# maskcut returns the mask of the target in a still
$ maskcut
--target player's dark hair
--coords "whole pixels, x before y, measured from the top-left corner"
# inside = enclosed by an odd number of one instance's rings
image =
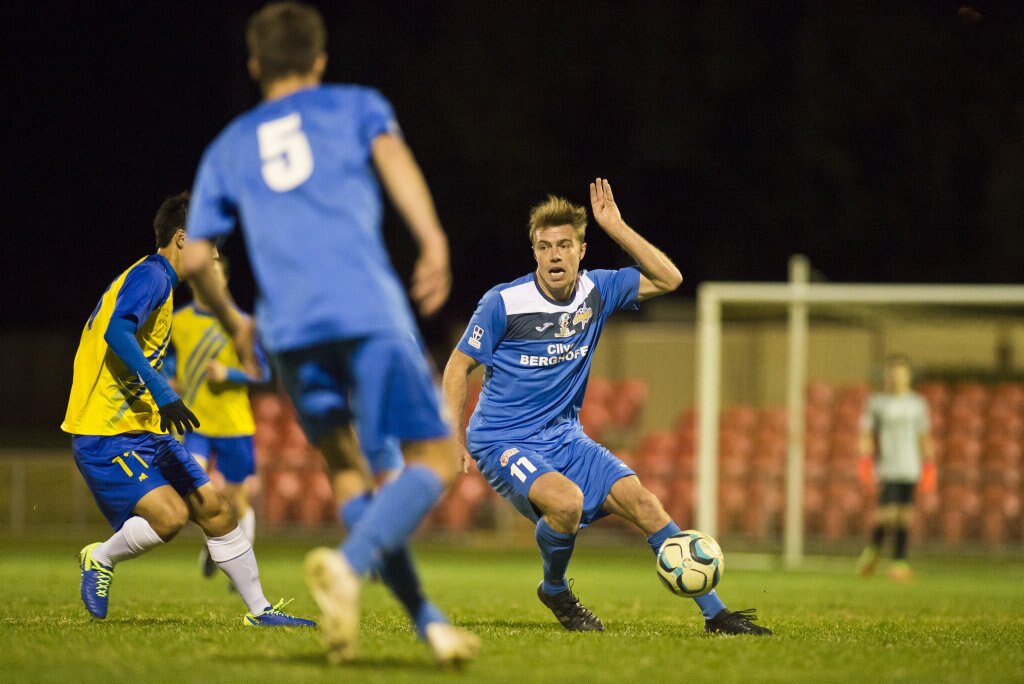
[[[292,74],[305,74],[311,71],[317,55],[324,51],[327,34],[325,24],[318,10],[308,5],[290,1],[268,4],[250,18],[246,32],[246,40],[250,57],[255,58],[259,66],[261,84],[265,85],[273,81]]]
[[[169,245],[177,231],[185,227],[190,196],[188,190],[165,199],[157,211],[153,224],[156,241],[156,247],[160,249]]]

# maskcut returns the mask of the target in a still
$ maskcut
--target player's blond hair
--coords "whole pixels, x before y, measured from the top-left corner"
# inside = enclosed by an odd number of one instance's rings
[[[537,232],[546,228],[567,225],[571,226],[579,243],[584,244],[587,221],[587,214],[584,207],[575,205],[565,198],[549,195],[547,200],[532,207],[529,218],[529,238],[532,245],[534,243]]]

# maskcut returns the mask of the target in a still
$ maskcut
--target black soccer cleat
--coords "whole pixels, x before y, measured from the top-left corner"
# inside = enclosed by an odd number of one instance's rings
[[[604,631],[604,626],[600,619],[587,608],[580,603],[578,599],[572,592],[573,581],[570,580],[569,589],[554,595],[548,595],[543,590],[543,582],[538,586],[537,593],[539,598],[544,605],[548,607],[566,630],[583,632],[588,631]]]
[[[745,634],[761,636],[770,636],[774,633],[769,629],[755,624],[757,617],[754,609],[749,609],[737,611],[730,611],[724,608],[714,618],[705,621],[705,633],[732,634]]]

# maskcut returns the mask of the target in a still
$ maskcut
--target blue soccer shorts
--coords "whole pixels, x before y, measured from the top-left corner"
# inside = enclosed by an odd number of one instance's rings
[[[558,472],[576,484],[582,492],[584,497],[581,525],[587,525],[607,515],[602,507],[613,485],[621,478],[634,475],[634,471],[608,450],[579,431],[574,431],[555,447],[524,442],[501,442],[482,448],[474,447],[473,455],[481,472],[495,490],[526,517],[535,522],[539,520],[538,512],[528,498],[529,490],[537,478],[548,472]]]
[[[211,456],[215,456],[215,466],[223,475],[226,482],[239,485],[256,472],[253,442],[253,436],[225,437],[211,437],[194,432],[184,434],[183,446],[193,456],[210,462]]]
[[[149,492],[164,485],[170,485],[182,497],[209,482],[207,474],[178,441],[166,434],[142,433],[111,436],[93,436],[77,435],[72,437],[72,449],[75,461],[101,511],[115,530],[119,530],[127,519],[131,517],[138,501]]]
[[[295,406],[307,438],[314,444],[337,428],[354,421],[362,450],[374,472],[402,467],[400,441],[437,439],[450,436],[450,427],[442,417],[440,396],[423,350],[415,337],[397,334],[334,342],[276,354],[276,360],[283,383]]]

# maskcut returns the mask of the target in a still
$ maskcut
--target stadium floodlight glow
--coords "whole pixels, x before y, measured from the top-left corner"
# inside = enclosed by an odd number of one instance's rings
[[[705,282],[698,287],[696,367],[697,451],[695,486],[696,504],[696,527],[708,535],[717,536],[718,460],[718,428],[720,407],[722,312],[724,305],[784,305],[788,307],[788,362],[786,395],[788,412],[785,511],[783,538],[784,560],[787,566],[799,566],[804,554],[803,514],[805,405],[804,387],[806,383],[808,320],[808,308],[812,305],[844,304],[907,305],[938,305],[950,307],[992,306],[1024,307],[1024,285],[887,284],[808,283],[809,265],[805,256],[797,255],[790,259],[790,279],[788,283],[727,282]]]

